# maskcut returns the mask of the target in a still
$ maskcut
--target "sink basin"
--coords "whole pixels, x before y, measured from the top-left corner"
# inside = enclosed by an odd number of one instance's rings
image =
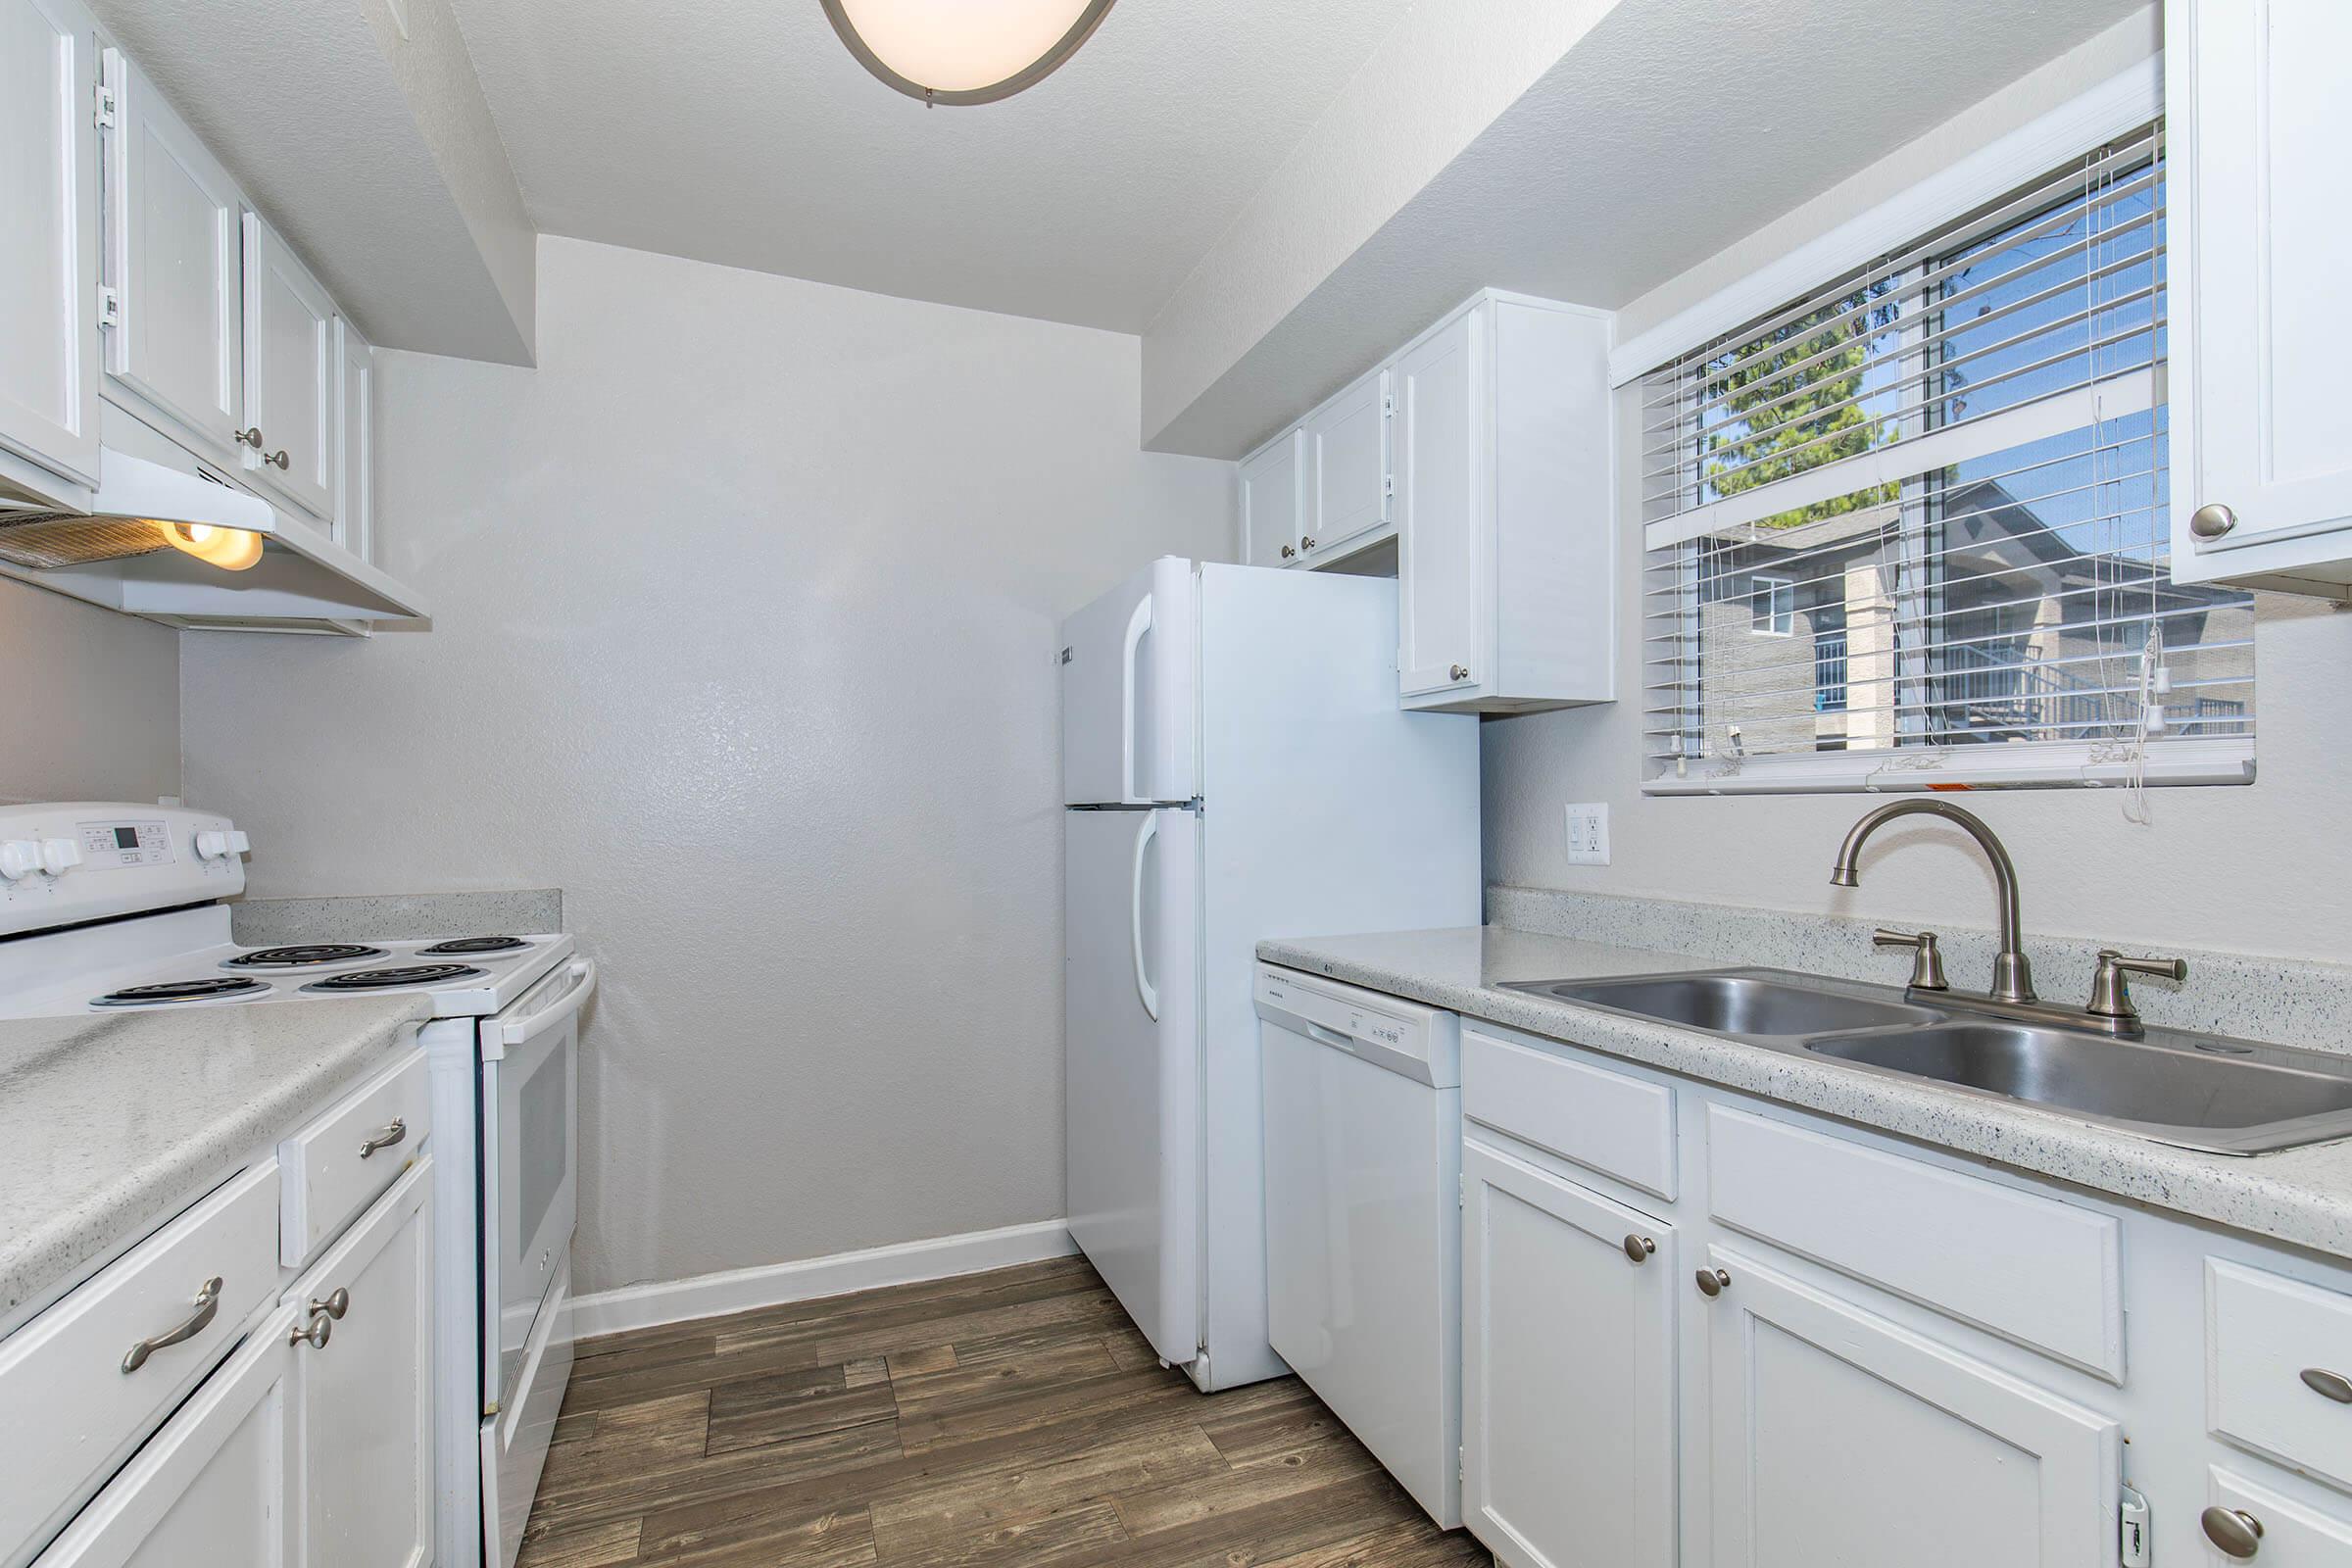
[[[1954,1020],[1924,1027],[1807,1042],[1804,1049],[1816,1054],[2076,1113],[2186,1147],[2224,1152],[2258,1152],[2352,1133],[2352,1060],[2279,1048],[2155,1034],[2143,1041],[2127,1041],[1992,1020]]]
[[[1971,1009],[1966,998],[1913,1004],[1889,989],[1756,966],[1592,979],[1504,982],[1504,988],[1735,1038],[1770,1049],[1835,1060],[1868,1071],[1897,1074],[2077,1115],[2180,1148],[2248,1155],[2352,1135],[2352,1057],[2159,1029],[2135,1039],[2008,1019]]]
[[[1853,994],[1835,982],[1767,970],[1729,970],[1575,981],[1512,982],[1507,988],[1580,1004],[1604,1007],[1708,1032],[1748,1038],[1800,1038],[1846,1031],[1918,1025],[1938,1022],[1944,1015],[1923,1007]]]

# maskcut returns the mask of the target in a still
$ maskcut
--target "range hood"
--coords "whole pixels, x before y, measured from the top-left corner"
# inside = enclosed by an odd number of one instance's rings
[[[366,635],[379,620],[423,620],[426,612],[407,588],[336,542],[326,531],[236,486],[126,413],[102,404],[98,481],[87,513],[58,509],[49,499],[0,480],[0,572],[111,609],[184,628]],[[182,541],[254,536],[260,556],[243,569],[227,569],[171,543],[174,524]]]

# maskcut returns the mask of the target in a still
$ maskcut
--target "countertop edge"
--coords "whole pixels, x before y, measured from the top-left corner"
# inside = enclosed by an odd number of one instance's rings
[[[0,1325],[20,1326],[76,1288],[228,1178],[270,1154],[313,1111],[371,1070],[432,1015],[426,1000],[418,998],[348,1034],[325,1041],[318,1057],[271,1081],[232,1114],[192,1127],[179,1142],[127,1165],[112,1179],[90,1190],[85,1199],[0,1242]]]
[[[2263,1155],[2214,1155],[2173,1148],[2037,1107],[1995,1102],[1935,1084],[1890,1081],[1733,1040],[1526,993],[1465,984],[1365,959],[1340,950],[1351,938],[1261,940],[1255,951],[1261,960],[1451,1010],[1477,1019],[1811,1111],[2058,1182],[2352,1261],[2352,1144],[2319,1145]],[[1625,949],[1626,974],[1723,966],[1691,956]],[[2346,1175],[2304,1169],[2313,1150],[2337,1151]],[[1525,933],[1529,938],[1598,948],[1570,938]],[[1488,927],[1428,935],[1461,939]]]

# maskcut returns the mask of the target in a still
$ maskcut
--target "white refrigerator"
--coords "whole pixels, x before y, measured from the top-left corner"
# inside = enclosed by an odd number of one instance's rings
[[[1207,1392],[1280,1375],[1287,1369],[1268,1344],[1258,1035],[1251,998],[1255,943],[1270,937],[1477,925],[1482,915],[1477,718],[1406,711],[1398,708],[1396,580],[1162,559],[1065,620],[1061,640],[1065,872],[1066,1214],[1074,1238],[1158,1353]]]

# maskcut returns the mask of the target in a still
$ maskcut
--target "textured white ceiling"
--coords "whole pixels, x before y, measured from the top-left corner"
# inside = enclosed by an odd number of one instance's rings
[[[454,0],[459,20],[530,215],[541,230],[929,300],[1139,332],[1404,13],[1411,0],[1122,0],[1075,58],[1040,86],[994,106],[928,109],[873,80],[842,48],[814,0]]]

